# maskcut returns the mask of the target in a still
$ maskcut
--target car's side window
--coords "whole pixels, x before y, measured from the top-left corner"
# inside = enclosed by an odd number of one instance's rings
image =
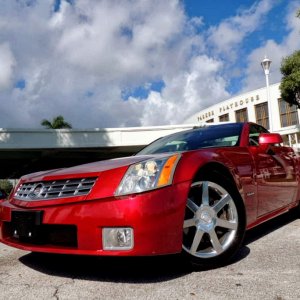
[[[268,133],[268,131],[263,127],[258,125],[252,124],[250,125],[249,138],[249,145],[252,146],[258,146],[259,144],[259,135],[262,133]]]

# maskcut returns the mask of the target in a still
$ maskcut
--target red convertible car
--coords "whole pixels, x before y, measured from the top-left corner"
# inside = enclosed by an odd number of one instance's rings
[[[279,134],[270,133],[262,127],[252,122],[205,126],[177,133],[158,139],[134,156],[97,162],[70,168],[46,171],[23,176],[8,200],[0,204],[0,241],[8,245],[22,249],[37,252],[110,256],[137,256],[169,254],[182,252],[193,264],[206,267],[224,264],[236,253],[242,243],[245,231],[287,211],[299,204],[300,195],[299,182],[299,158],[292,148],[281,146],[282,139]]]

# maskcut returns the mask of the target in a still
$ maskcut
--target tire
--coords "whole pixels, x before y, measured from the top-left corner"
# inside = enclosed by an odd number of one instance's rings
[[[221,266],[227,263],[234,255],[240,247],[243,241],[246,225],[245,209],[241,197],[233,183],[218,173],[214,173],[201,178],[191,184],[186,206],[183,228],[183,253],[194,266],[205,268],[209,268]]]

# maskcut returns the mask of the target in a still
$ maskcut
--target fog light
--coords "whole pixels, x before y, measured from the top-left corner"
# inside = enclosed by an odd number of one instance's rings
[[[103,244],[103,249],[106,250],[129,250],[133,248],[134,237],[133,234],[133,229],[131,228],[123,228],[119,227],[117,228],[103,228],[102,234]]]

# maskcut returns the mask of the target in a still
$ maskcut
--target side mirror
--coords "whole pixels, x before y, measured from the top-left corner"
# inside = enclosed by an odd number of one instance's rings
[[[280,134],[274,133],[263,133],[259,135],[259,145],[279,144],[283,142],[283,140]]]

